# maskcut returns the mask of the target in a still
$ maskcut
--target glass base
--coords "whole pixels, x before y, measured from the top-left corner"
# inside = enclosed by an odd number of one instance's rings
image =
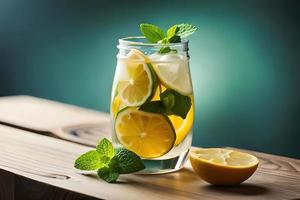
[[[151,159],[153,160],[144,159],[142,160],[146,168],[145,169],[141,171],[136,173],[137,174],[160,174],[173,172],[181,169],[184,165],[188,158],[189,150],[176,157],[165,159]]]

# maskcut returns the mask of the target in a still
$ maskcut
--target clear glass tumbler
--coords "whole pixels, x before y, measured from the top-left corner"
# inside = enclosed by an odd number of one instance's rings
[[[119,39],[117,62],[112,90],[111,101],[111,116],[113,124],[113,141],[115,146],[125,148],[134,152],[141,157],[146,167],[143,171],[138,173],[149,174],[165,173],[178,170],[183,166],[187,159],[192,140],[192,130],[194,118],[194,103],[192,83],[190,74],[188,48],[188,41],[184,39],[181,43],[161,44],[148,43],[144,37],[139,36]]]

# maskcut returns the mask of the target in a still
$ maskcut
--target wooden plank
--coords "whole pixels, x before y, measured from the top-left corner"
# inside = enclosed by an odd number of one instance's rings
[[[28,96],[19,96],[0,97],[0,123],[8,125],[33,132],[63,139],[74,142],[91,146],[94,146],[100,137],[109,137],[111,132],[110,114],[79,107],[44,99]]]
[[[4,170],[0,170],[0,186],[1,190],[0,197],[1,200],[36,200],[40,199],[45,200],[54,200],[52,199],[59,200],[94,200],[99,199],[85,195],[53,186],[24,177]]]
[[[17,129],[0,125],[0,169],[17,175],[19,180],[24,181],[22,177],[48,185],[48,188],[61,188],[62,191],[71,191],[91,196],[92,197],[102,199],[164,199],[210,199],[294,199],[300,197],[300,161],[295,159],[253,152],[261,161],[257,172],[247,181],[239,186],[233,187],[217,187],[209,185],[200,179],[193,171],[188,162],[184,168],[178,172],[161,175],[129,175],[121,176],[119,183],[115,184],[109,184],[99,179],[94,175],[82,175],[77,173],[73,168],[73,162],[76,157],[91,148],[85,146]],[[25,181],[25,185],[35,188],[34,183]],[[4,184],[0,182],[1,189]],[[50,191],[57,191],[53,189],[47,189]],[[20,190],[25,187],[19,186]],[[11,191],[9,188],[4,191]],[[24,189],[27,192],[32,190]],[[3,173],[0,174],[2,180]],[[16,184],[16,180],[12,183]]]
[[[14,200],[15,198],[14,185],[15,181],[14,177],[15,175],[13,173],[7,172],[3,170],[0,169],[0,199],[3,200]],[[1,163],[0,165],[1,167]]]

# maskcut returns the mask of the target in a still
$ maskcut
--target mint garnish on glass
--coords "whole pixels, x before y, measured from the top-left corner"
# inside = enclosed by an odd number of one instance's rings
[[[97,145],[95,150],[88,151],[75,160],[74,168],[81,170],[92,171],[97,170],[98,176],[107,182],[111,183],[116,182],[120,174],[126,174],[136,172],[144,169],[145,167],[141,160],[139,156],[138,156],[133,152],[123,148],[115,149],[112,144],[108,139],[104,138]]]
[[[168,89],[161,93],[160,94],[160,100],[147,102],[140,106],[139,110],[147,112],[157,113],[167,115],[174,115],[179,116],[183,119],[185,119],[190,109],[191,105],[191,99],[189,96],[185,96],[172,89]],[[140,24],[140,30],[141,32],[149,42],[161,44],[180,43],[184,37],[185,38],[193,34],[198,28],[190,24],[176,24],[172,26],[168,29],[166,34],[162,29],[155,25],[149,24],[143,23],[145,24]],[[176,49],[172,49],[167,45],[160,48],[158,52],[160,54],[165,54],[171,52],[177,52]]]
[[[174,115],[179,116],[183,119],[185,119],[189,111],[192,104],[191,102],[191,98],[189,96],[185,96],[180,94],[174,90],[170,89],[166,89],[165,91],[160,94],[160,100],[147,102],[144,104],[140,106],[139,110],[147,112],[157,113],[161,114],[170,115]]]
[[[190,24],[176,24],[170,27],[167,31],[167,33],[165,33],[162,29],[157,26],[150,24],[145,24],[147,23],[143,24],[140,24],[140,29],[141,33],[145,36],[148,41],[152,43],[160,43],[164,44],[175,43],[180,43],[182,38],[185,38],[193,34],[197,29],[198,28]],[[160,54],[163,54],[168,53],[172,51],[176,51],[177,50],[172,50],[170,47],[166,46],[167,47],[162,47],[159,51]]]

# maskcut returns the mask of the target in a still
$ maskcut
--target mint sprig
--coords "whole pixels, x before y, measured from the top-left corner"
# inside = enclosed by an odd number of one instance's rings
[[[145,167],[139,156],[133,152],[123,148],[114,149],[112,143],[108,139],[104,138],[96,145],[96,150],[92,150],[85,153],[75,160],[74,166],[76,169],[92,171],[97,170],[98,176],[107,182],[111,183],[116,182],[120,174],[126,174],[136,172],[144,169]]]
[[[96,151],[102,156],[106,156],[110,158],[112,158],[115,154],[115,153],[112,143],[107,139],[105,138],[103,139],[98,143],[96,147]]]
[[[140,24],[140,30],[143,34],[149,41],[153,43],[157,43],[159,41],[163,40],[165,37],[165,35],[163,31],[158,27],[154,25],[150,24]]]
[[[115,157],[116,160],[115,163],[118,163],[118,172],[121,174],[126,174],[131,173],[144,169],[144,165],[141,161],[140,157],[138,156],[133,152],[123,148],[119,150]]]
[[[191,97],[182,95],[174,90],[170,89],[166,90],[160,94],[160,100],[158,101],[153,101],[147,102],[140,106],[139,110],[147,112],[162,114],[167,115],[174,115],[179,116],[183,119],[185,119],[191,107]]]
[[[197,29],[198,28],[190,24],[178,24],[177,27],[178,27],[178,31],[177,31],[176,35],[182,37],[180,38],[185,38],[193,34]]]
[[[140,30],[142,34],[146,37],[149,42],[156,43],[168,44],[171,43],[180,43],[182,39],[187,37],[193,34],[197,29],[194,25],[182,23],[183,24],[176,24],[170,27],[167,31],[167,33],[165,33],[162,29],[157,26],[150,24],[140,24]],[[173,50],[169,47],[162,47],[159,51],[160,54],[165,54],[170,52]]]
[[[74,167],[81,170],[96,170],[100,168],[105,166],[107,164],[103,162],[102,163],[102,158],[100,154],[95,150],[91,150],[80,156],[75,162]]]

